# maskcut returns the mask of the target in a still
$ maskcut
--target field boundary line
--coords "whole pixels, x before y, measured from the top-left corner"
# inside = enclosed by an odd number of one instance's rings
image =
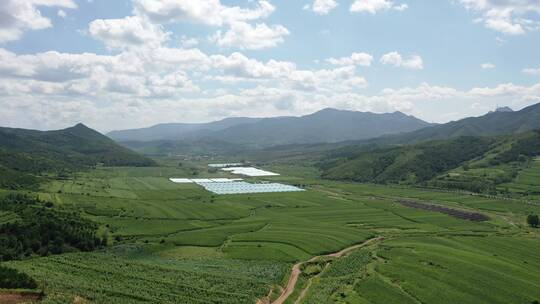
[[[286,286],[283,290],[280,296],[274,301],[270,304],[283,304],[295,290],[298,279],[302,272],[301,269],[302,265],[306,263],[312,262],[318,259],[325,257],[340,258],[355,250],[384,240],[384,237],[378,236],[367,240],[359,244],[354,245],[343,249],[337,252],[325,255],[321,255],[313,257],[307,261],[300,262],[293,265],[289,279],[289,280]],[[302,291],[307,293],[309,286]]]

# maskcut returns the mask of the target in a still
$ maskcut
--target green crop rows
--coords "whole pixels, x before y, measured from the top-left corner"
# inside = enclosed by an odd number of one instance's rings
[[[423,189],[327,181],[317,179],[312,171],[305,169],[294,177],[294,167],[274,167],[288,173],[273,180],[307,185],[307,192],[289,193],[215,196],[194,184],[174,184],[167,178],[188,176],[190,170],[174,167],[136,168],[102,168],[79,174],[74,178],[43,185],[39,193],[41,199],[52,201],[57,207],[79,212],[100,224],[100,232],[109,239],[109,247],[99,252],[67,254],[8,263],[34,277],[47,295],[44,303],[66,303],[78,298],[97,303],[252,303],[268,294],[272,286],[284,285],[293,262],[306,261],[315,256],[329,254],[376,237],[385,237],[369,247],[351,252],[347,257],[322,259],[322,264],[308,265],[310,274],[303,274],[293,295],[287,302],[315,303],[527,303],[540,298],[540,279],[539,232],[525,225],[526,214],[540,212],[540,205],[521,201]],[[485,214],[491,218],[485,222],[473,222],[430,211],[409,208],[395,202],[399,198],[412,199]],[[537,182],[536,165],[518,175],[513,187],[526,187]],[[17,220],[11,213],[1,213],[0,223]],[[204,173],[203,176],[225,176],[222,172],[214,175]]]

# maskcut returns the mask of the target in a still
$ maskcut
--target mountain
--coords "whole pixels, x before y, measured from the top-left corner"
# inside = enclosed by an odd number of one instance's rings
[[[503,106],[505,107],[499,107],[494,111],[497,112],[514,112],[512,111],[514,110],[507,106]]]
[[[112,140],[96,131],[89,128],[81,123],[73,127],[62,130],[48,131],[43,131],[8,128],[0,128],[0,186],[11,187],[23,186],[35,183],[38,175],[46,173],[58,173],[93,166],[99,163],[108,166],[145,166],[154,165],[153,161],[117,144]]]
[[[212,139],[237,144],[243,144],[258,147],[266,147],[278,145],[316,143],[332,143],[350,140],[359,140],[377,137],[383,135],[417,130],[432,125],[426,122],[399,112],[380,114],[330,109],[328,108],[309,115],[298,117],[280,117],[257,119],[235,118],[207,124],[177,124],[159,125],[145,129],[112,132],[107,135],[118,141],[125,141],[129,140],[146,141],[162,139],[174,140],[175,139],[208,140]]]
[[[491,112],[479,117],[471,117],[456,121],[450,122],[445,124],[435,125],[408,133],[383,137],[358,143],[360,145],[389,144],[405,144],[430,140],[445,139],[463,136],[493,136],[507,134],[516,134],[536,129],[540,129],[540,102],[519,111],[508,111],[506,110]]]
[[[393,134],[411,131],[423,128],[431,124],[399,112],[379,114],[367,112],[358,112],[332,109],[328,108],[309,115],[298,117],[287,117],[267,118],[249,125],[241,125],[225,129],[211,135],[224,141],[245,144],[256,144],[260,146],[268,146],[292,144],[321,143],[332,143],[350,140],[358,140],[377,137],[387,134]]]
[[[257,118],[245,118],[239,117],[237,118],[228,118],[218,121],[207,123],[196,123],[192,124],[182,123],[177,123],[159,124],[151,127],[145,128],[127,130],[113,131],[107,134],[108,136],[116,141],[122,142],[127,141],[151,141],[174,140],[182,140],[203,137],[212,132],[221,130],[238,125],[249,124],[261,120]]]

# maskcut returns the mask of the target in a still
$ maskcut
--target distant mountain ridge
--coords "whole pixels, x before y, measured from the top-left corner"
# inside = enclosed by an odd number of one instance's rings
[[[331,107],[312,114],[299,117],[245,118],[231,118],[206,124],[165,124],[142,129],[109,132],[108,136],[117,141],[132,141],[183,140],[215,139],[225,142],[265,147],[277,145],[313,143],[331,143],[350,140],[359,140],[377,137],[384,135],[417,130],[431,125],[431,124],[411,116],[398,112],[381,114],[331,109]]]
[[[430,127],[402,134],[385,136],[380,138],[359,142],[360,145],[386,144],[407,144],[430,140],[441,140],[463,136],[492,136],[508,134],[516,134],[537,129],[540,129],[540,102],[517,111],[514,111],[509,108],[491,112],[479,117],[471,117],[443,124],[430,126]]]
[[[106,135],[117,141],[147,141],[170,140],[179,140],[200,137],[204,136],[211,132],[228,128],[233,126],[252,123],[259,121],[259,118],[234,117],[208,123],[169,123],[156,125],[146,128],[112,131]]]

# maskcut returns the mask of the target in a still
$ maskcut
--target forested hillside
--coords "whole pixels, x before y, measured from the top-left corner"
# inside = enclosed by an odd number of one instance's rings
[[[73,213],[56,210],[51,203],[46,203],[34,198],[18,194],[12,194],[0,199],[0,261],[20,259],[34,255],[46,256],[52,254],[79,250],[88,251],[107,243],[96,236],[98,225]]]
[[[465,189],[479,192],[486,191],[494,191],[496,185],[511,181],[535,156],[540,155],[540,131],[532,131],[517,135],[492,137],[460,137],[447,140],[430,141],[411,145],[369,149],[365,146],[347,147],[329,153],[320,164],[324,177],[329,179],[381,183],[393,183],[427,185],[440,187]]]
[[[81,124],[67,129],[54,131],[41,131],[6,128],[0,128],[0,187],[13,189],[27,187],[36,184],[40,175],[53,173],[60,174],[101,164],[107,166],[145,166],[154,165],[153,161],[117,144],[105,136]]]

